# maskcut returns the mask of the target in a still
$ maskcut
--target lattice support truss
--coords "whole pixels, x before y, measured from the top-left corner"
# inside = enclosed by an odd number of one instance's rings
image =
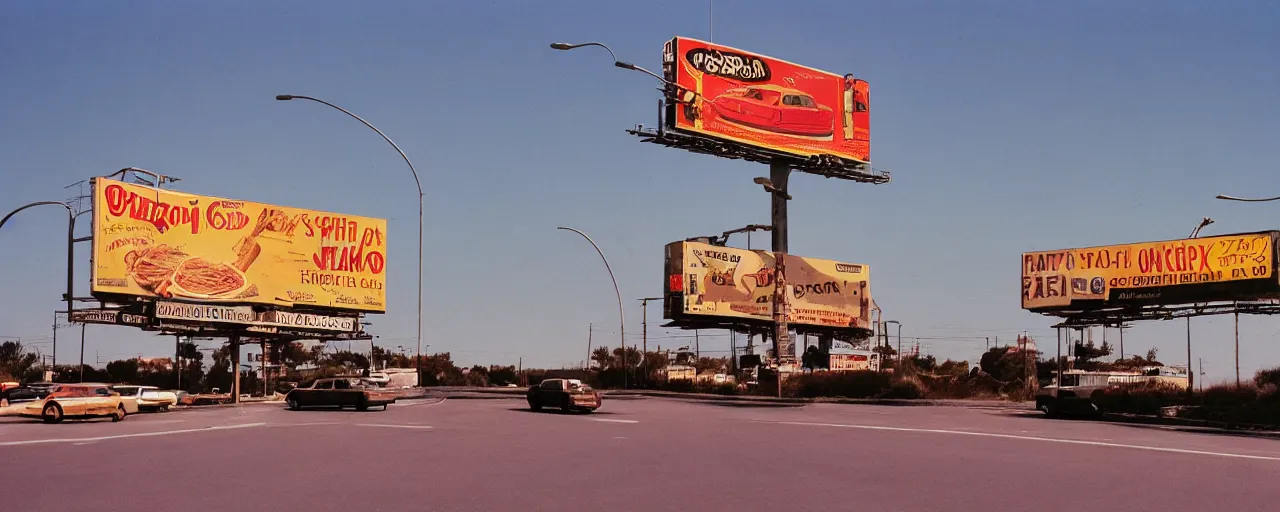
[[[1057,310],[1040,313],[1047,316],[1062,318],[1061,322],[1052,327],[1058,328],[1081,328],[1095,326],[1116,326],[1143,320],[1167,320],[1203,316],[1223,315],[1236,313],[1250,315],[1273,315],[1280,314],[1280,301],[1255,301],[1251,302],[1221,302],[1168,306],[1155,305],[1151,306],[1100,309],[1092,310]]]
[[[795,170],[826,177],[849,180],[862,183],[885,184],[892,180],[889,172],[872,168],[868,163],[844,159],[831,155],[817,155],[810,157],[801,157],[787,153],[711,137],[681,132],[638,126],[626,132],[641,138],[641,142],[648,142],[679,149],[731,159],[739,159],[761,163],[784,162],[788,164]]]

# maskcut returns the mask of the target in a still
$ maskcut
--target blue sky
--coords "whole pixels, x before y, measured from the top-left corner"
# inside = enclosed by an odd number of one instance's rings
[[[623,131],[637,123],[654,124],[657,95],[651,78],[611,67],[603,50],[552,51],[549,42],[598,40],[608,43],[621,58],[657,70],[663,42],[673,36],[708,37],[708,4],[694,1],[292,2],[198,4],[13,1],[0,5],[0,113],[0,210],[71,195],[64,185],[132,165],[180,177],[185,191],[389,218],[391,236],[389,313],[374,319],[380,345],[413,346],[416,207],[412,180],[401,160],[374,132],[319,104],[274,102],[279,93],[314,95],[347,107],[384,129],[410,156],[426,179],[426,343],[467,363],[576,364],[584,358],[588,323],[597,324],[596,343],[617,344],[616,307],[605,271],[587,242],[554,227],[569,225],[591,233],[611,260],[626,302],[628,335],[640,332],[639,297],[661,294],[663,243],[768,220],[768,200],[751,181],[764,167],[639,143]],[[1019,254],[1023,251],[1185,237],[1203,215],[1217,220],[1204,234],[1275,228],[1276,205],[1215,202],[1215,194],[1266,195],[1280,192],[1270,154],[1280,123],[1274,85],[1280,82],[1280,10],[1266,2],[886,2],[722,0],[714,3],[714,41],[869,80],[872,90],[873,162],[895,176],[888,186],[861,185],[799,174],[792,179],[791,246],[793,253],[870,264],[874,297],[908,337],[998,337],[1003,342],[1026,329],[1051,348],[1050,320],[1019,310]],[[0,335],[21,336],[48,353],[51,315],[61,294],[64,222],[55,208],[23,212],[0,236]],[[169,354],[173,341],[124,328],[90,326],[86,359]],[[1231,318],[1194,320],[1195,350],[1212,382],[1232,376]],[[1276,319],[1242,319],[1242,372],[1280,364]],[[1143,324],[1125,334],[1128,352],[1156,346],[1167,363],[1185,360],[1184,324],[1179,321]],[[922,342],[940,357],[975,358],[984,340],[942,339]],[[652,327],[650,345],[672,346],[691,341]],[[728,351],[727,336],[703,331],[703,349]],[[87,248],[81,247],[78,286],[87,288]],[[59,361],[73,362],[79,347],[63,341]]]

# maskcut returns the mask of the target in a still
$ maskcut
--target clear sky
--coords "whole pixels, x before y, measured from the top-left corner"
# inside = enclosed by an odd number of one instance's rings
[[[411,156],[426,181],[426,342],[464,362],[561,366],[584,360],[589,322],[597,325],[596,343],[617,344],[616,304],[604,268],[587,242],[555,226],[574,226],[592,234],[610,259],[626,302],[628,338],[640,332],[640,297],[661,295],[663,243],[768,221],[768,199],[751,180],[766,168],[640,143],[623,130],[656,121],[656,81],[613,67],[599,48],[554,52],[548,42],[597,40],[608,43],[621,58],[657,70],[663,42],[678,34],[713,41],[840,73],[851,72],[871,82],[873,162],[893,173],[893,183],[874,187],[800,174],[792,178],[791,249],[796,254],[870,264],[874,298],[907,337],[952,337],[922,342],[937,356],[974,359],[985,340],[953,337],[996,337],[1005,342],[1027,329],[1052,351],[1051,320],[1019,310],[1019,254],[1024,251],[1185,237],[1204,215],[1216,219],[1205,235],[1274,228],[1279,205],[1215,202],[1215,194],[1274,195],[1280,110],[1274,91],[1280,80],[1280,9],[1270,2],[977,2],[716,1],[711,21],[706,1],[635,2],[568,1],[420,2],[4,2],[0,7],[0,210],[73,195],[66,185],[132,165],[180,177],[179,190],[387,218],[391,235],[389,310],[372,328],[386,347],[413,347],[416,208],[412,177],[395,152],[366,127],[318,104],[273,101],[281,93],[313,95],[348,107],[383,129]],[[64,277],[64,217],[50,208],[25,212],[0,233],[0,335],[21,336],[46,352]],[[90,326],[85,359],[169,354],[173,341],[121,327]],[[1194,348],[1212,382],[1232,376],[1231,317],[1194,320]],[[1280,364],[1280,320],[1248,317],[1241,322],[1242,371]],[[1129,353],[1156,346],[1166,363],[1185,362],[1184,323],[1144,323],[1125,335]],[[649,344],[670,347],[690,341],[654,327]],[[728,336],[703,331],[703,349],[728,351]],[[87,247],[80,248],[77,286],[87,290]],[[61,341],[59,362],[74,362],[79,346]],[[651,303],[651,325],[661,320],[660,306]]]

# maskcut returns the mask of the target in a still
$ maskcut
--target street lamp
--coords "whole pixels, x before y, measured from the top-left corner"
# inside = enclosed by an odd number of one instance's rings
[[[753,182],[762,186],[766,192],[768,192],[780,197],[785,198],[785,200],[791,200],[793,199],[791,195],[779,188],[773,183],[771,179],[763,177],[755,177]]]
[[[277,95],[275,100],[286,101],[295,99],[310,100],[331,107],[355,119],[374,131],[393,147],[408,165],[417,186],[419,198],[418,225],[418,241],[417,296],[417,351],[416,366],[418,387],[423,385],[421,360],[422,356],[423,292],[423,218],[424,194],[418,173],[405,153],[387,135],[370,123],[353,113],[341,107],[323,100],[312,97],[299,95]]]
[[[1245,202],[1268,202],[1280,200],[1280,196],[1273,197],[1267,198],[1243,198],[1226,195],[1217,195],[1215,199],[1225,200]]]
[[[597,42],[588,42],[579,44],[561,43],[551,43],[550,48],[557,50],[566,51],[588,46],[598,46],[608,51],[614,62],[614,67],[636,71],[646,74],[660,81],[664,84],[668,86],[683,90],[695,97],[701,96],[699,93],[684,86],[668,80],[664,77],[634,64],[627,62],[618,60],[615,54],[607,45]],[[693,99],[692,97],[685,100],[687,102]]]
[[[627,388],[627,358],[625,338],[625,321],[623,304],[618,286],[616,280],[606,257],[596,243],[585,233],[580,230],[569,227],[557,227],[558,230],[565,230],[574,232],[580,235],[588,241],[595,249],[602,259],[615,289],[615,293],[617,297],[620,321],[620,343],[622,358],[623,388]]]
[[[1188,382],[1188,393],[1192,393],[1193,387],[1194,377],[1191,370],[1192,361],[1191,356],[1191,316],[1186,316],[1186,323],[1187,357],[1188,364],[1187,368]],[[1208,217],[1203,217],[1199,224],[1193,230],[1189,238],[1193,239],[1198,238],[1201,230],[1215,221]],[[1220,198],[1225,196],[1219,196]]]
[[[14,215],[29,208],[45,205],[56,205],[64,207],[68,214],[67,253],[67,279],[65,301],[66,299],[68,321],[73,310],[74,265],[75,223],[76,215],[70,205],[62,202],[52,201],[38,201],[19,207],[0,220],[0,229]],[[56,367],[56,343],[54,349],[54,364]]]
[[[1214,220],[1208,217],[1204,217],[1200,223],[1194,229],[1189,238],[1198,238],[1200,231],[1205,227],[1215,222]]]
[[[902,325],[900,321],[892,320],[888,320],[883,322],[886,326],[891,323],[897,325],[897,339],[898,351],[897,355],[899,364],[901,363],[902,357],[902,348],[901,344],[902,342],[901,331]]]

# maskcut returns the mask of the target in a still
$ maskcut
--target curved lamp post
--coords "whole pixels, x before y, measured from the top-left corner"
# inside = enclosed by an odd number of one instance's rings
[[[620,343],[622,355],[623,384],[624,390],[627,386],[627,359],[625,337],[625,320],[623,304],[618,286],[615,278],[607,259],[596,243],[585,233],[577,229],[569,227],[557,227],[558,230],[564,230],[571,231],[580,235],[588,241],[595,249],[602,259],[613,284],[617,298],[618,304],[620,323]]]
[[[422,339],[423,307],[422,303],[423,291],[423,212],[424,194],[419,176],[410,160],[394,141],[373,125],[357,115],[339,106],[317,98],[299,95],[277,95],[275,100],[286,101],[295,99],[308,100],[328,106],[341,112],[355,119],[374,131],[393,147],[404,160],[410,169],[416,184],[419,197],[418,226],[418,234],[419,244],[418,248],[417,309],[417,350],[416,365],[418,386],[423,386],[422,369]]]
[[[1243,198],[1226,195],[1217,195],[1215,199],[1225,200],[1245,202],[1268,202],[1280,200],[1280,196],[1267,198]]]
[[[583,47],[592,46],[598,46],[608,51],[614,61],[614,66],[619,68],[637,71],[648,75],[660,81],[669,86],[684,90],[696,96],[701,96],[701,94],[676,83],[668,80],[664,77],[634,64],[627,62],[618,60],[613,52],[607,45],[597,42],[589,42],[585,43],[574,44],[564,43],[554,43],[550,44],[551,48],[556,50],[567,51]]]
[[[73,309],[74,257],[74,233],[76,215],[70,205],[56,201],[41,201],[28,204],[18,208],[8,214],[0,220],[0,229],[14,215],[29,208],[45,205],[57,205],[65,208],[68,215],[67,254],[67,286],[65,299],[67,305],[68,319]],[[56,344],[54,350],[54,364],[56,367]]]

